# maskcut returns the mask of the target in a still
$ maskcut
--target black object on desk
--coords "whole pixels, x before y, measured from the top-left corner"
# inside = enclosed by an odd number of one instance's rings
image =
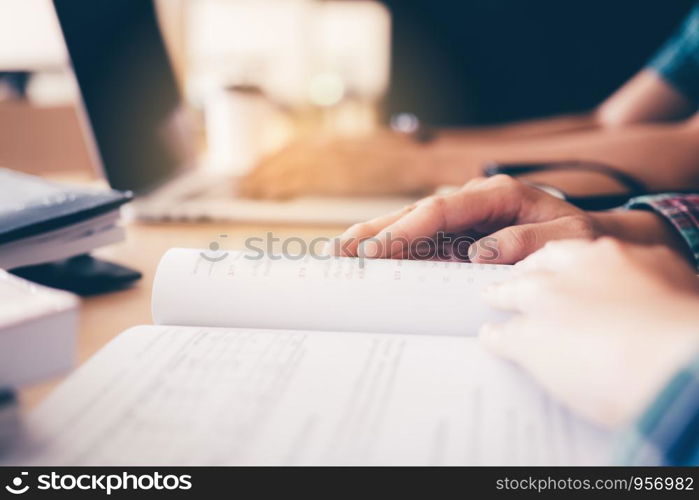
[[[12,269],[11,273],[39,284],[70,291],[82,296],[88,296],[120,290],[127,288],[142,277],[141,272],[107,261],[98,259],[86,254],[54,262]]]

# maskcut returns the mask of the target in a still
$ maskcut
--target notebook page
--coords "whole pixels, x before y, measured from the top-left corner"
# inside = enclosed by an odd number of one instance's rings
[[[150,326],[132,328],[107,346],[50,396],[28,419],[25,444],[30,452],[13,458],[12,463],[65,465],[78,464],[101,465],[282,464],[605,464],[609,458],[609,435],[569,415],[517,369],[483,352],[476,338],[277,331]]]
[[[484,321],[503,316],[485,305],[480,296],[481,289],[490,282],[504,280],[512,270],[511,266],[486,265],[455,262],[392,260],[361,260],[354,258],[334,258],[323,260],[311,257],[277,259],[252,259],[250,254],[231,252],[221,261],[213,262],[206,259],[198,249],[171,249],[161,260],[154,283],[152,302],[154,322],[158,324],[194,326],[249,327],[255,328],[456,335],[473,335]]]

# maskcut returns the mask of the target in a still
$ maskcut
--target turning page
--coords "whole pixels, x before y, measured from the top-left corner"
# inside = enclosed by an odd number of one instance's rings
[[[24,445],[27,453],[14,455],[12,464],[91,465],[363,464],[605,464],[610,459],[610,435],[574,417],[545,394],[519,370],[483,351],[474,338],[235,329],[143,326],[124,332],[67,380],[27,419]]]
[[[323,259],[311,256],[295,257],[261,257],[240,252],[226,252],[217,260],[213,260],[204,253],[193,249],[171,249],[161,259],[154,282],[152,304],[154,323],[170,325],[238,327],[277,329],[350,331],[395,333],[456,335],[474,335],[483,322],[500,318],[501,314],[488,307],[481,298],[481,291],[486,284],[507,279],[512,267],[458,262],[363,259],[335,257]]]

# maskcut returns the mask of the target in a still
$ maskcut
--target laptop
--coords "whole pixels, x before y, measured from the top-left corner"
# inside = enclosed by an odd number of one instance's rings
[[[346,198],[304,197],[286,201],[268,201],[245,199],[236,195],[236,177],[207,170],[197,156],[186,110],[158,24],[155,6],[151,0],[53,0],[80,92],[80,112],[93,159],[112,188],[132,191],[136,197],[130,208],[133,218],[149,220],[221,220],[317,224],[351,224],[397,209],[414,200],[402,198]]]

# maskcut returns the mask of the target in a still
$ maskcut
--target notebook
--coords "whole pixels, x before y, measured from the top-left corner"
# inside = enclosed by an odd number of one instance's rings
[[[28,419],[22,445],[10,463],[57,465],[311,465],[604,464],[609,460],[610,440],[608,433],[570,414],[515,367],[484,352],[474,335],[482,322],[501,317],[482,303],[479,292],[484,285],[508,277],[511,267],[448,262],[270,257],[221,250],[217,256],[191,249],[172,249],[162,259],[154,281],[152,306],[155,325],[133,327],[120,335],[70,377]]]

